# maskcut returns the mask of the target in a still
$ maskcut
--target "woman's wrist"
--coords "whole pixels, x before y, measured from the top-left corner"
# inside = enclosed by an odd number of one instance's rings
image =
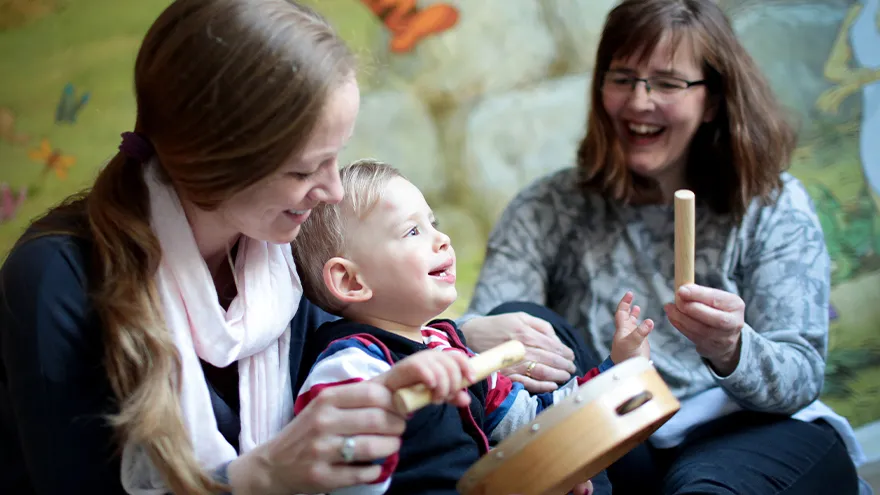
[[[464,315],[456,320],[456,324],[461,332],[464,334],[466,339],[468,339],[468,334],[471,327],[470,323],[476,319],[481,318],[479,315],[471,314]]]
[[[714,358],[708,360],[711,366],[717,375],[723,378],[732,374],[737,368],[740,361],[742,346],[742,339],[741,336],[738,340],[736,345],[732,351],[726,355]]]
[[[229,487],[229,481],[228,468],[232,461],[228,461],[221,464],[221,466],[214,470],[213,477],[214,481],[224,486]],[[227,489],[222,495],[230,495],[230,493]]]
[[[226,480],[232,495],[269,495],[274,494],[268,460],[263,449],[258,448],[245,455],[237,458],[226,465]]]
[[[461,316],[455,320],[455,324],[456,323],[460,330],[464,328],[468,322],[469,322],[477,318],[479,318],[483,316],[475,313],[466,313]]]
[[[464,336],[468,346],[476,352],[484,352],[488,349],[482,348],[480,340],[477,336],[473,335],[474,324],[476,321],[477,327],[479,321],[485,317],[474,314],[470,314],[463,316],[456,321],[458,328]]]

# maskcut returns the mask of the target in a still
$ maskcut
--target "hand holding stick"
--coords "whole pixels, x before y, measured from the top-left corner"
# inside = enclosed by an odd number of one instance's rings
[[[675,283],[676,301],[678,301],[678,290],[682,285],[694,283],[695,229],[695,196],[693,191],[683,189],[675,192],[674,197],[675,227],[674,247],[675,251]]]
[[[519,341],[511,340],[469,359],[469,364],[474,373],[475,382],[485,379],[492,373],[516,364],[524,359],[526,351],[524,345]],[[396,409],[403,415],[408,415],[432,403],[432,394],[431,390],[420,384],[396,390],[393,398]],[[466,388],[473,384],[464,380],[460,388]]]

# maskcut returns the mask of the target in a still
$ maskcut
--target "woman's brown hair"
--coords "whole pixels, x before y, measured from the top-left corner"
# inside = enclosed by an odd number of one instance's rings
[[[308,140],[330,92],[353,76],[355,61],[344,43],[318,13],[288,0],[176,0],[162,13],[148,31],[136,59],[135,82],[137,117],[135,129],[152,143],[160,164],[160,173],[182,197],[205,210],[215,209],[222,201],[276,172]],[[95,278],[91,288],[94,306],[103,324],[106,368],[120,411],[111,418],[121,441],[143,444],[173,493],[200,494],[213,493],[222,489],[199,465],[188,437],[179,400],[181,367],[178,352],[163,319],[161,305],[153,280],[163,253],[149,223],[150,206],[141,164],[117,154],[101,171],[90,190],[70,198],[34,224],[31,231],[39,235],[62,231],[81,234],[93,240]]]
[[[688,186],[715,211],[741,218],[750,202],[756,197],[768,201],[781,186],[781,174],[787,167],[796,142],[795,134],[767,81],[752,58],[738,40],[726,15],[712,0],[624,0],[609,13],[599,42],[591,92],[587,132],[578,149],[577,160],[582,188],[616,200],[629,203],[647,203],[663,201],[657,182],[636,175],[628,170],[623,150],[603,103],[601,80],[613,61],[637,56],[642,63],[648,60],[661,42],[668,38],[672,47],[678,47],[680,42],[690,43],[706,80],[708,104],[716,106],[715,118],[698,129],[688,150],[686,176]]]

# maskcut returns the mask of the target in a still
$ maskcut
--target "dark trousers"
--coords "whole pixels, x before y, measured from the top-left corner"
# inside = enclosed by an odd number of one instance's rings
[[[678,447],[670,449],[655,449],[647,442],[638,446],[593,480],[595,495],[653,495],[682,495],[686,494],[727,495],[813,494],[856,495],[858,491],[857,473],[841,438],[829,425],[821,421],[809,423],[771,414],[744,411],[715,420],[696,429]],[[550,322],[561,341],[573,350],[579,375],[602,361],[589,350],[582,338],[560,315],[540,305],[514,302],[502,304],[489,314],[524,312]]]

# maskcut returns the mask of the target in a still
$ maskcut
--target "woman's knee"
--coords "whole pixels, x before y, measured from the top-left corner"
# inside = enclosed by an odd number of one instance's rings
[[[810,433],[813,445],[820,454],[816,456],[814,461],[790,487],[781,493],[788,495],[797,495],[803,493],[826,493],[855,494],[859,493],[859,479],[857,470],[844,441],[832,426],[824,421],[820,420],[813,423],[808,423],[804,426],[814,427]]]
[[[673,460],[664,478],[664,494],[783,494],[792,495],[833,492],[843,494],[858,493],[858,479],[856,471],[845,445],[834,429],[825,422],[810,423],[789,419],[765,422],[756,414],[744,414],[745,421],[731,421],[732,430],[712,437],[702,439],[684,447],[681,453]]]

